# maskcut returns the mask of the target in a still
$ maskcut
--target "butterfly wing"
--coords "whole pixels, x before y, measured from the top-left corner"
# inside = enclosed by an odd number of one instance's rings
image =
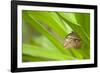
[[[68,39],[65,39],[64,43],[64,47],[67,48],[80,48],[81,46],[81,41],[80,40],[67,38]]]

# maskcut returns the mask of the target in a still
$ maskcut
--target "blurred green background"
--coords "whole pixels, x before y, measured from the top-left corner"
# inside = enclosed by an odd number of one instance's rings
[[[88,13],[80,13],[62,12],[55,12],[41,11],[23,10],[22,13],[22,37],[23,41],[22,56],[22,61],[25,62],[30,62],[47,61],[53,61],[70,60],[78,60],[89,59],[90,57],[90,14]],[[73,31],[76,32],[82,40],[82,47],[78,49],[72,48],[68,49],[64,48],[64,40],[66,36],[67,35]]]

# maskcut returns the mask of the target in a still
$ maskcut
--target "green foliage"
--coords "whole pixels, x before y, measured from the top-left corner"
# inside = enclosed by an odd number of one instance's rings
[[[58,12],[52,12],[34,11],[24,10],[22,11],[22,15],[23,23],[22,21],[23,29],[23,52],[22,56],[23,58],[23,62],[40,61],[51,61],[68,60],[72,60],[89,59],[90,57],[90,17],[89,13],[76,13]],[[80,37],[82,41],[82,47],[78,49],[76,48],[64,48],[63,43],[64,45],[64,42],[65,36],[72,32],[72,31],[76,32]]]

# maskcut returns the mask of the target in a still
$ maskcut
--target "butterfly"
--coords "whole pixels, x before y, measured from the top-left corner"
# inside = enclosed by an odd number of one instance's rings
[[[80,38],[77,34],[78,33],[72,32],[70,33],[65,37],[64,46],[66,48],[81,48],[82,42]]]

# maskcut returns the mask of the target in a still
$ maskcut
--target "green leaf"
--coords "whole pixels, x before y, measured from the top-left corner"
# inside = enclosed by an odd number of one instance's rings
[[[23,19],[29,23],[29,26],[30,24],[33,28],[34,26],[36,30],[47,37],[58,49],[60,51],[63,53],[70,55],[71,55],[70,52],[65,49],[64,48],[62,44],[50,33],[49,33],[47,29],[45,29],[45,27],[39,23],[36,19],[31,16],[26,13],[28,12],[24,13],[23,14]]]
[[[80,49],[75,48],[77,49],[73,48],[68,49],[72,52],[73,56],[79,59],[83,59],[85,57],[80,53]]]
[[[24,39],[23,40],[23,61],[50,61],[55,60],[53,61],[60,60],[66,60],[85,59],[89,59],[90,57],[90,17],[89,13],[75,13],[59,12],[55,12],[37,11],[24,10],[22,11],[23,27],[23,38],[26,38]],[[81,39],[82,43],[82,47],[79,49],[74,48],[72,49],[67,49],[63,47],[65,36],[72,32],[72,31],[76,32],[78,34]],[[24,42],[26,41],[31,41],[29,42]],[[31,29],[32,31],[32,32],[30,31]],[[30,28],[27,28],[28,27]]]
[[[84,51],[85,54],[86,54],[86,57],[85,58],[89,58],[90,56],[89,56],[89,51],[90,51],[90,37],[87,35],[88,33],[85,32],[85,30],[81,23],[83,21],[77,20],[78,22],[80,22],[80,24],[79,23],[77,23],[78,25],[76,25],[76,23],[74,23],[73,21],[69,21],[67,17],[67,12],[66,15],[64,13],[58,13],[58,14],[73,29],[74,32],[76,32],[80,37],[82,41],[82,49],[81,50]],[[87,17],[88,18],[88,16]],[[68,16],[69,16],[69,15]],[[78,17],[77,17],[78,18]],[[79,17],[80,18],[80,17]],[[88,21],[89,22],[89,21]],[[88,24],[89,25],[89,24]],[[89,33],[90,33],[90,32]]]
[[[52,27],[52,30],[59,34],[59,36],[64,37],[65,36],[67,32],[65,30],[63,25],[62,27],[62,24],[58,16],[55,12],[48,12],[38,11],[40,12],[36,11],[28,11],[28,14],[33,17],[37,20],[44,24],[48,25],[51,29]],[[59,29],[59,30],[58,31],[58,29]]]
[[[23,54],[22,58],[23,62],[30,62],[35,61],[33,62],[42,61],[54,61],[54,59],[44,58],[44,57],[32,56],[24,54]]]
[[[34,56],[39,57],[47,58],[57,60],[68,60],[66,59],[71,60],[76,58],[69,56],[68,56],[61,53],[57,53],[56,51],[56,53],[49,50],[43,49],[45,48],[38,47],[33,45],[23,44],[23,54]]]
[[[85,34],[89,36],[90,38],[90,24],[89,26],[90,22],[90,14],[88,13],[75,13],[75,17],[77,21],[77,23],[81,25],[83,28],[85,32]]]

